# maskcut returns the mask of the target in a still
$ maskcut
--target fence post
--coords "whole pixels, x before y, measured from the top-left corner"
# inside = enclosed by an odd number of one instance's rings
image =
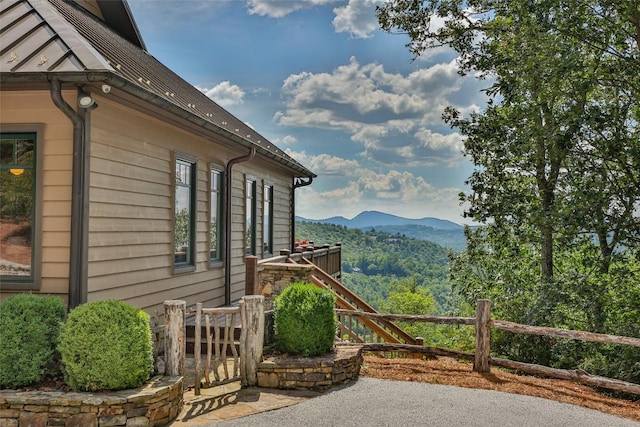
[[[264,296],[260,295],[243,296],[241,306],[242,329],[241,346],[244,342],[244,352],[241,351],[243,360],[241,364],[243,386],[253,387],[257,385],[257,371],[258,365],[262,360],[264,340]]]
[[[476,333],[475,356],[473,368],[473,371],[483,373],[490,372],[489,358],[490,354],[490,334],[491,300],[481,299],[477,301],[476,318]]]
[[[245,257],[245,271],[246,275],[245,282],[245,295],[254,295],[259,293],[258,284],[258,260],[257,256],[251,255]]]
[[[194,352],[195,372],[194,391],[195,395],[200,395],[201,369],[201,327],[202,309],[203,303],[196,303],[196,312],[194,338]]]
[[[181,300],[168,300],[164,302],[165,314],[165,348],[166,366],[165,375],[170,376],[184,376],[185,372],[186,342],[185,320],[186,316],[186,302]]]

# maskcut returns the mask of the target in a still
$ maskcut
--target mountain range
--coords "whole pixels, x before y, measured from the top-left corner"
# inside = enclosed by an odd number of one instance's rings
[[[456,251],[463,251],[466,247],[466,240],[463,226],[450,221],[431,217],[416,219],[410,219],[376,211],[365,211],[350,219],[340,216],[323,219],[308,219],[296,216],[296,221],[325,224],[333,224],[355,229],[368,230],[372,229],[393,234],[400,234],[417,239],[433,242]]]
[[[382,226],[418,225],[428,227],[439,230],[451,230],[462,231],[463,227],[460,225],[450,221],[431,217],[427,217],[418,219],[411,219],[376,211],[363,211],[352,219],[348,219],[342,216],[337,216],[324,219],[308,219],[296,216],[296,221],[303,221],[315,223],[324,223],[340,225],[349,228],[357,228],[361,229]]]

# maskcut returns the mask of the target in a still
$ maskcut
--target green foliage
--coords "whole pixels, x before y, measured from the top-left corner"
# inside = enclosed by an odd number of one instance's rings
[[[17,294],[0,303],[0,388],[15,388],[41,382],[47,374],[54,371],[54,364],[57,360],[56,347],[60,331],[60,327],[66,313],[66,309],[60,298],[53,296],[44,296],[28,294]]]
[[[320,243],[342,242],[342,282],[351,290],[378,310],[402,314],[473,315],[473,310],[462,301],[454,300],[449,279],[449,256],[455,256],[452,252],[432,242],[414,239],[401,234],[391,234],[377,230],[364,231],[337,225],[305,222],[296,222],[296,232],[298,237]],[[427,344],[468,351],[473,348],[473,328],[419,323],[411,324],[407,323],[402,325],[414,336],[422,336]]]
[[[386,300],[381,303],[380,311],[386,313],[420,315],[436,315],[438,310],[436,301],[431,293],[424,288],[418,287],[414,279],[406,279],[393,282],[391,291]],[[426,346],[436,346],[460,350],[470,350],[474,348],[474,342],[473,329],[466,327],[457,327],[449,325],[437,325],[427,322],[397,322],[398,325],[413,337],[422,337]],[[468,311],[463,314],[468,315]]]
[[[337,319],[334,311],[335,297],[331,292],[307,283],[292,283],[274,301],[275,308],[274,315],[276,348],[281,351],[312,356],[325,353],[333,349],[337,328]]]
[[[492,317],[524,324],[547,326],[625,336],[640,337],[640,262],[637,250],[625,249],[611,255],[608,273],[601,273],[600,250],[590,240],[584,239],[569,246],[556,246],[556,272],[551,286],[540,280],[537,248],[534,244],[525,244],[506,231],[487,227],[468,232],[469,250],[456,256],[452,264],[452,276],[456,293],[471,305],[479,298],[487,298],[493,301]],[[580,368],[594,374],[636,382],[640,381],[640,352],[636,348],[530,336],[496,331],[492,335],[492,349],[498,355],[521,361],[568,369]]]
[[[637,42],[640,36],[639,2],[626,0],[479,0],[471,2],[392,0],[377,8],[381,27],[387,31],[400,30],[410,36],[409,49],[418,56],[427,48],[447,45],[458,53],[461,73],[473,73],[480,78],[490,77],[493,85],[486,91],[490,98],[486,109],[466,117],[451,107],[445,111],[444,119],[465,137],[465,154],[474,162],[475,170],[467,181],[472,193],[460,195],[469,208],[467,215],[487,226],[477,230],[467,230],[467,251],[453,257],[452,276],[458,294],[469,303],[480,297],[493,300],[495,317],[522,323],[578,329],[640,337],[638,303],[640,224],[638,209],[640,202],[640,53]],[[639,382],[638,351],[605,346],[496,332],[494,349],[514,359],[560,367],[579,367],[634,382]]]
[[[400,234],[391,234],[374,230],[364,231],[357,229],[349,229],[344,226],[306,222],[296,222],[297,237],[313,241],[317,244],[342,242],[342,282],[377,309],[386,298],[398,280],[409,279],[415,281],[416,285],[429,291],[436,299],[438,312],[445,312],[448,308],[450,289],[448,278],[449,250],[432,242],[414,239]]]
[[[65,380],[69,386],[76,390],[94,391],[99,390],[115,390],[139,387],[149,378],[153,364],[151,334],[148,315],[143,311],[120,301],[109,300],[85,303],[70,311],[68,318],[61,331],[59,348],[62,358]]]

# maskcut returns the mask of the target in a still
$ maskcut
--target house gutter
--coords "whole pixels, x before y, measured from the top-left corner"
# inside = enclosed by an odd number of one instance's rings
[[[85,162],[86,148],[85,120],[63,99],[61,91],[61,82],[54,78],[50,82],[50,90],[51,98],[55,106],[67,116],[73,125],[73,147],[72,182],[71,215],[70,240],[69,285],[68,307],[71,309],[87,301],[87,282],[86,265],[88,248],[87,243],[88,216],[87,211],[88,190],[86,173],[88,168]]]
[[[295,190],[298,188],[310,185],[313,181],[313,176],[307,177],[308,181],[303,181],[302,177],[295,178],[294,181],[291,192],[292,205],[291,214],[291,223],[292,231],[291,236],[290,247],[292,252],[294,251],[295,239]]]
[[[232,219],[231,213],[232,189],[232,167],[236,164],[252,160],[255,157],[256,151],[255,147],[251,147],[250,152],[246,155],[231,159],[227,164],[225,170],[225,228],[225,253],[223,254],[224,258],[224,273],[225,281],[224,285],[225,293],[225,306],[231,306],[231,241],[232,229],[231,225]]]

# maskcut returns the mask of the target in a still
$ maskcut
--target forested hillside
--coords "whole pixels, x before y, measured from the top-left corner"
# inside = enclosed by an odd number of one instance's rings
[[[432,294],[435,299],[435,310],[440,313],[448,309],[448,302],[451,288],[448,280],[449,268],[448,249],[431,242],[414,239],[400,234],[391,234],[373,229],[368,231],[347,228],[339,225],[304,222],[296,222],[296,237],[301,240],[313,241],[316,245],[342,243],[342,259],[343,283],[375,307],[380,309],[387,302],[390,294],[402,290]]]

